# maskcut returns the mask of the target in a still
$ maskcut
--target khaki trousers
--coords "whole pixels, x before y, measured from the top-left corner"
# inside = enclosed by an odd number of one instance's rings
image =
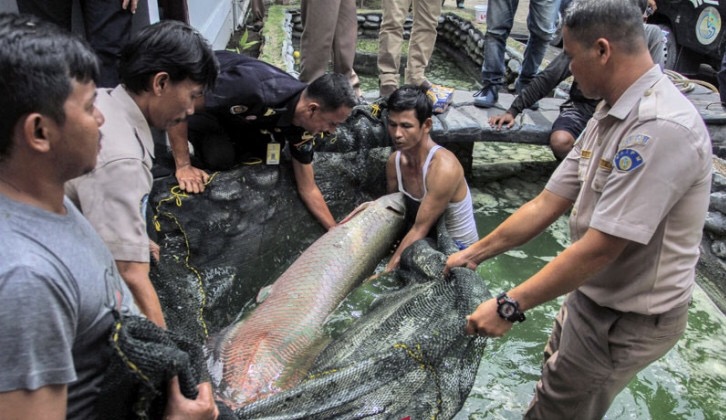
[[[688,305],[682,305],[660,315],[644,315],[633,313],[624,313],[600,306],[577,290],[568,295],[556,318],[550,338],[545,348],[545,360],[541,379],[536,386],[534,397],[524,419],[602,419],[613,400],[638,372],[667,353],[676,343],[686,329]]]
[[[356,47],[358,29],[356,4],[354,0],[301,0],[301,13],[303,28],[300,44],[301,52],[301,70],[299,80],[310,83],[325,73],[332,57],[333,72],[344,74],[348,76],[353,87],[357,88],[359,84],[358,76],[353,69]]]
[[[401,50],[403,43],[403,27],[410,6],[412,5],[413,21],[410,38],[407,66],[405,74],[405,83],[419,85],[426,81],[425,70],[432,54],[437,34],[436,30],[442,6],[440,0],[382,0],[382,21],[379,33],[378,68],[380,85],[399,86]]]

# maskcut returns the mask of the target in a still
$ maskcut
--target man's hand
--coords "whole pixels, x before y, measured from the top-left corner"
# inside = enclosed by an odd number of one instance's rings
[[[180,187],[183,190],[190,193],[200,193],[204,191],[205,185],[209,178],[209,174],[202,170],[189,165],[185,165],[177,168],[175,174]]]
[[[205,382],[198,385],[198,397],[194,400],[187,399],[180,391],[178,376],[176,376],[169,381],[168,390],[168,395],[166,407],[163,417],[166,420],[172,420],[176,419],[183,420],[198,420],[206,419],[213,420],[218,417],[219,412],[213,397],[212,388],[210,382]]]
[[[506,125],[507,128],[511,128],[514,124],[515,117],[509,112],[505,112],[504,114],[492,116],[489,120],[490,125],[497,130],[501,129],[502,125]]]
[[[160,259],[160,247],[157,243],[152,240],[149,240],[149,245],[150,253],[154,261],[158,263]]]
[[[513,323],[501,318],[497,312],[497,304],[496,299],[489,299],[479,305],[475,311],[471,315],[467,316],[467,324],[464,331],[468,335],[478,335],[484,337],[500,337],[507,333],[512,327]]]
[[[454,253],[447,258],[446,265],[444,269],[444,275],[448,276],[452,267],[465,267],[474,270],[476,269],[478,264],[473,260],[469,257],[468,257],[464,251],[461,251]]]
[[[122,0],[122,9],[126,10],[127,8],[131,13],[135,13],[137,9],[138,1],[139,0]]]

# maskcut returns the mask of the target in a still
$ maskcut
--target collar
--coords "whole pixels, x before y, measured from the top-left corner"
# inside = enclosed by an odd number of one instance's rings
[[[286,107],[281,109],[282,113],[276,125],[278,127],[288,127],[293,126],[292,122],[294,117],[296,107],[301,97],[302,91],[296,94],[296,95],[286,102]]]
[[[127,116],[129,122],[133,127],[138,138],[153,160],[154,158],[154,145],[150,127],[148,122],[138,106],[121,83],[112,90],[108,90],[108,94],[120,105],[122,113]]]
[[[636,107],[646,91],[649,89],[663,77],[663,73],[660,68],[656,63],[652,68],[645,73],[626,89],[614,105],[608,106],[603,100],[601,107],[598,111],[601,117],[608,115],[623,121],[635,106]]]

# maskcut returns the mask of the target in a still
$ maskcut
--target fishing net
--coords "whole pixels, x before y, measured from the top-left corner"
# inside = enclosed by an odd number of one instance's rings
[[[485,338],[464,336],[465,316],[472,312],[489,294],[482,280],[473,271],[466,269],[453,269],[450,278],[444,279],[443,272],[446,254],[455,251],[443,225],[439,224],[438,246],[427,240],[417,241],[403,253],[401,267],[390,275],[401,285],[380,295],[367,312],[331,341],[318,357],[306,379],[294,388],[245,406],[235,412],[239,418],[314,419],[403,418],[451,418],[459,411],[471,389],[486,342]]]

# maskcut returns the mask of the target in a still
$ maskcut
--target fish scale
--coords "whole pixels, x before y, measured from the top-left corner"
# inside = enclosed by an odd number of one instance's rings
[[[312,362],[323,337],[322,325],[327,317],[361,280],[372,273],[374,268],[401,235],[404,226],[405,204],[401,192],[387,195],[367,204],[345,223],[327,232],[312,244],[275,282],[268,297],[243,320],[223,331],[218,339],[215,354],[222,366],[222,374],[216,386],[218,398],[234,409],[293,386],[303,379],[308,366]]]

